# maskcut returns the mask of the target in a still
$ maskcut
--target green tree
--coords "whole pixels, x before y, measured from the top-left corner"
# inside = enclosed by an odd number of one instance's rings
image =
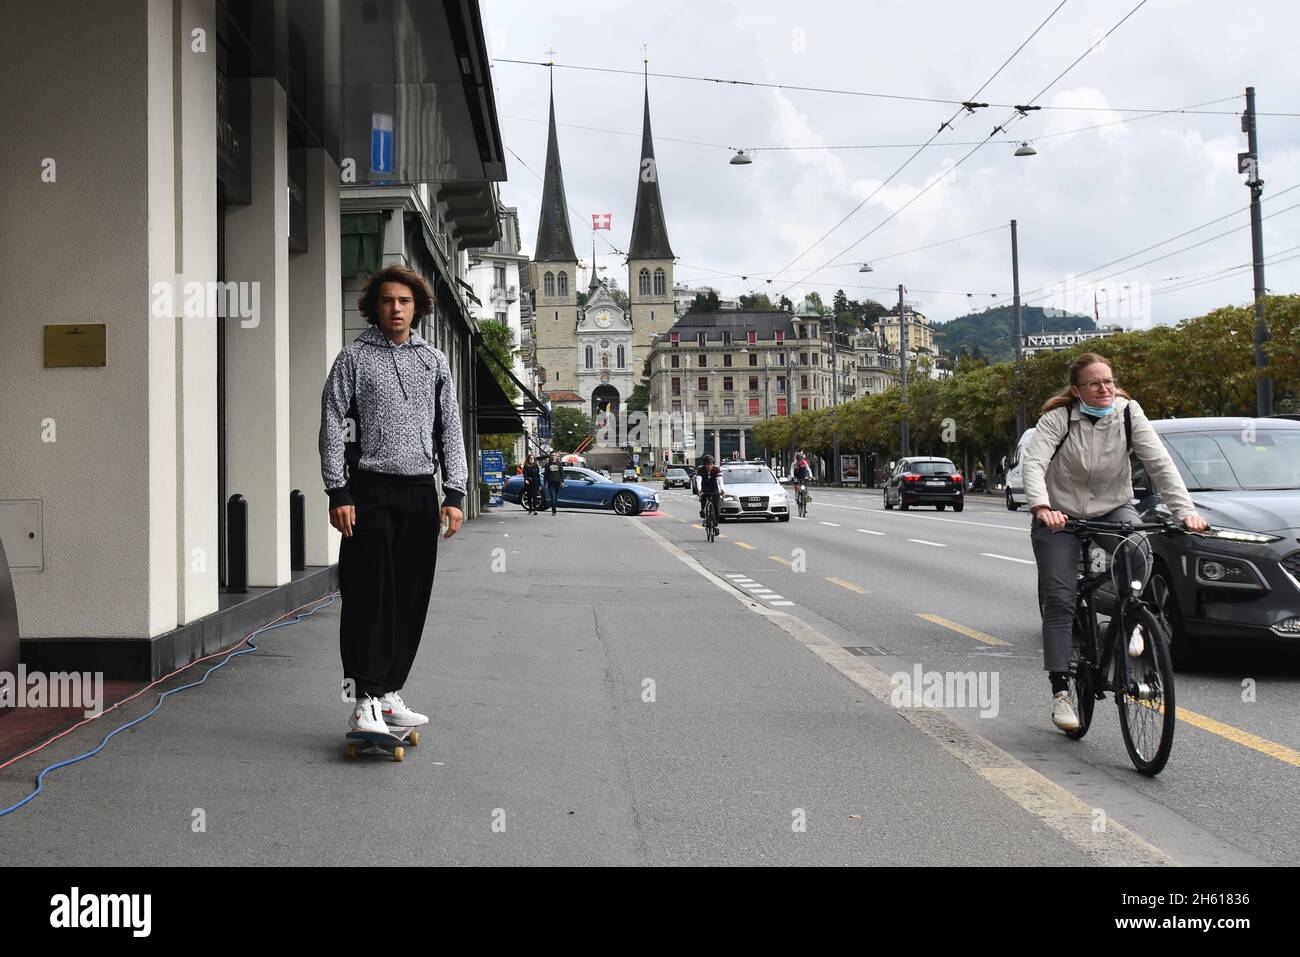
[[[562,452],[572,452],[585,440],[595,435],[595,425],[592,418],[576,407],[560,407],[552,409],[552,434],[551,447]]]
[[[779,310],[787,312],[793,312],[794,308],[792,301],[786,295],[781,295],[779,299],[778,306]]]
[[[717,293],[711,290],[706,293],[698,293],[695,298],[691,307],[691,311],[698,312],[716,312],[720,311],[720,301]]]
[[[741,295],[739,298],[739,306],[741,310],[763,312],[772,311],[776,311],[776,307],[772,303],[766,293],[758,293],[751,295]]]
[[[508,324],[493,320],[481,320],[480,327],[483,347],[499,360],[500,364],[506,368],[512,368],[515,351],[514,334]],[[492,371],[494,377],[512,403],[519,395],[519,389],[501,367],[489,361],[487,364]]]
[[[604,285],[612,297],[621,309],[626,313],[630,311],[630,301],[627,293],[619,285],[616,278],[611,276],[604,280]]]
[[[811,291],[805,295],[805,299],[809,308],[818,315],[826,315],[827,309],[822,300],[819,293],[815,291]]]
[[[850,302],[843,289],[837,289],[833,297],[832,310],[837,316],[850,312]]]
[[[649,381],[652,373],[652,353],[648,353],[644,361],[641,376],[641,381],[635,387],[627,399],[626,407],[628,411],[639,411],[644,412],[648,411],[650,395],[650,385]]]

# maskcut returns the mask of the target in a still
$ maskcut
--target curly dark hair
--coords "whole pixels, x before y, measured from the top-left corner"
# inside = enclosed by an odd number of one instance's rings
[[[359,313],[372,325],[378,324],[378,299],[381,286],[388,282],[401,283],[411,289],[414,301],[413,322],[433,312],[433,297],[427,282],[416,272],[406,267],[394,264],[385,267],[372,274],[368,279],[357,302]]]

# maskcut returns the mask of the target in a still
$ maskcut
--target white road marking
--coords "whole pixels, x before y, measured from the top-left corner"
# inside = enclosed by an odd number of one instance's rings
[[[938,547],[948,547],[946,544],[916,539],[908,539],[908,541]]]
[[[882,532],[859,528],[857,531],[868,534],[880,536],[884,536],[886,534]]]
[[[821,502],[825,507],[838,508],[870,512],[877,515],[919,520],[926,520],[978,526],[982,527],[1006,529],[1021,532],[1028,532],[1028,525],[1016,526],[947,518],[934,515],[922,515],[911,512],[903,513],[881,509],[858,506],[849,506],[826,502]]]
[[[1036,563],[1032,560],[1029,560],[1000,555],[992,553],[981,553],[982,556],[995,558],[1023,564],[1033,565]]]
[[[744,574],[740,573],[729,573],[724,576],[729,579],[742,579],[749,580]]]
[[[770,603],[774,606],[791,606],[796,603],[789,601],[773,601]]]
[[[833,523],[822,521],[820,524],[832,527],[841,527],[840,525]]]

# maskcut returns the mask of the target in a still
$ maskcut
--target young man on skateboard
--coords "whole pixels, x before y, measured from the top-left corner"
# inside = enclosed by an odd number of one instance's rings
[[[354,731],[386,732],[387,726],[412,727],[425,725],[429,718],[407,707],[400,695],[420,643],[434,577],[437,545],[442,524],[446,521],[448,539],[462,526],[467,467],[458,404],[447,358],[412,330],[413,323],[433,310],[430,288],[416,272],[393,264],[371,275],[358,301],[359,311],[372,325],[338,354],[323,389],[319,448],[332,525],[343,535],[339,559],[341,610],[340,643],[345,684],[354,690],[356,702],[349,726]],[[439,509],[434,477],[442,468],[444,501]]]

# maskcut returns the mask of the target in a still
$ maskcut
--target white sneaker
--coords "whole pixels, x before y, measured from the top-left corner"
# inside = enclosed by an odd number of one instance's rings
[[[1145,646],[1143,626],[1137,623],[1134,627],[1130,636],[1128,646],[1128,654],[1132,657],[1139,657],[1143,654]]]
[[[416,712],[407,707],[397,692],[390,692],[382,698],[382,718],[388,725],[402,727],[416,727],[428,724],[429,720],[427,716]]]
[[[357,704],[349,722],[350,730],[374,733],[387,733],[388,729],[384,719],[381,700],[366,694]]]
[[[1062,691],[1054,695],[1052,710],[1052,722],[1060,729],[1064,731],[1071,731],[1079,729],[1080,723],[1074,708],[1069,699],[1068,692]]]

